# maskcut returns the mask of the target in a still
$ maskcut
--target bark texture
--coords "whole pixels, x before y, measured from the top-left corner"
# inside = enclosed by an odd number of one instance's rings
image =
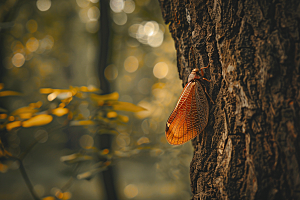
[[[244,1],[232,0],[227,1],[215,0],[160,0],[161,7],[164,19],[175,41],[179,75],[185,86],[189,74],[193,68],[201,68],[210,65],[205,71],[205,77],[212,81],[205,86],[215,103],[210,105],[209,121],[205,131],[193,140],[194,154],[190,168],[190,174],[193,199],[300,199],[300,96],[300,43],[299,39],[300,13],[300,0],[248,0]]]

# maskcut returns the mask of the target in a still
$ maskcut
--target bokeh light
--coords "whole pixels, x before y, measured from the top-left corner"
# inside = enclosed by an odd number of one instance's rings
[[[126,197],[130,199],[135,197],[137,196],[139,192],[137,187],[135,186],[137,185],[131,184],[127,185],[124,189],[124,193]]]
[[[99,29],[99,22],[97,21],[90,21],[86,23],[86,30],[90,33],[96,33]]]
[[[126,132],[123,132],[117,136],[116,141],[117,145],[120,147],[125,147],[129,145],[130,143],[130,138]]]
[[[90,1],[88,0],[76,0],[77,5],[82,8],[84,8],[88,6],[89,6]]]
[[[54,38],[50,35],[46,35],[40,42],[39,48],[40,47],[42,51],[45,50],[51,50],[49,49],[53,48],[54,42]]]
[[[117,67],[113,65],[110,65],[106,67],[104,73],[104,74],[106,78],[106,79],[111,81],[116,79],[118,76],[118,71]]]
[[[168,70],[168,65],[164,62],[160,62],[156,64],[153,69],[153,73],[156,78],[161,79],[166,77],[168,73],[169,69]]]
[[[88,9],[82,9],[79,11],[79,15],[81,22],[85,23],[89,22],[88,11]]]
[[[114,13],[113,16],[113,21],[118,25],[122,25],[126,24],[127,20],[127,14],[124,12],[120,12],[118,13]]]
[[[30,37],[26,43],[26,48],[31,52],[33,52],[37,50],[39,46],[39,42],[35,37],[31,37],[31,39]]]
[[[29,20],[26,24],[26,27],[29,32],[32,33],[36,32],[38,27],[37,22],[36,21],[32,19],[33,20]]]
[[[122,11],[124,7],[124,1],[122,0],[110,0],[110,6],[113,12],[118,13]]]
[[[134,12],[135,8],[135,4],[134,1],[130,0],[126,0],[125,3],[123,11],[126,13],[130,14],[130,13]]]
[[[25,59],[24,55],[20,53],[16,53],[13,57],[12,59],[12,63],[15,67],[19,67],[23,66],[24,62],[25,64]]]
[[[42,129],[41,129],[37,131],[36,131],[34,135],[36,140],[38,140],[39,143],[45,143],[48,139],[48,132],[46,130]]]
[[[129,56],[129,58],[128,56],[124,62],[124,67],[127,72],[131,73],[135,72],[138,68],[139,64],[138,59],[134,56]]]
[[[49,0],[37,0],[36,4],[37,8],[41,11],[46,11],[50,9],[51,5],[51,1]]]
[[[100,12],[98,7],[94,6],[90,8],[89,8],[87,12],[87,15],[90,21],[96,21],[98,20],[100,16]]]
[[[140,24],[134,24],[130,26],[128,30],[130,36],[136,38],[139,42],[143,44],[147,44],[152,47],[159,47],[162,43],[164,39],[164,33],[160,26],[157,22],[153,21],[145,21]]]
[[[23,44],[19,41],[16,41],[12,43],[11,48],[14,53],[23,53],[21,54],[25,53],[25,50]]]
[[[156,34],[152,35],[150,36],[152,37],[148,37],[147,41],[150,46],[153,47],[158,47],[162,44],[164,37],[163,38],[163,33],[160,29]]]
[[[43,185],[37,184],[38,185],[34,185],[34,189],[36,193],[39,197],[42,197],[44,195],[45,191],[45,189]]]
[[[89,135],[85,135],[81,136],[81,137],[79,141],[81,147],[84,148],[90,148],[94,145],[94,141],[93,137],[92,137]]]

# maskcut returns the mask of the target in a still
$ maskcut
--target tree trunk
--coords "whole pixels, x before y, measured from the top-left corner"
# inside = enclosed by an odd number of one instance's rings
[[[208,92],[216,104],[210,104],[210,112],[208,125],[203,132],[193,140],[194,156],[191,163],[190,174],[193,199],[300,199],[300,176],[299,172],[300,152],[300,75],[300,45],[299,41],[300,11],[300,0],[272,1],[262,0],[238,1],[170,0],[160,0],[163,16],[175,41],[179,75],[185,85],[188,76],[192,69],[210,66],[205,72],[205,77],[211,80],[206,86]]]
[[[100,45],[98,46],[100,47],[98,65],[98,76],[100,83],[100,88],[103,94],[107,94],[111,92],[110,85],[106,78],[105,79],[104,73],[105,69],[109,63],[109,60],[111,51],[110,47],[111,33],[111,29],[110,25],[111,21],[109,2],[109,0],[99,0],[99,4],[101,16],[99,22],[100,29],[98,33]],[[107,170],[101,171],[100,180],[104,186],[106,194],[106,199],[111,200],[118,200],[119,198],[117,193],[116,174],[116,170],[114,166],[111,165],[107,167]],[[97,145],[99,149],[107,149],[111,152],[113,138],[112,134],[103,134],[96,137]],[[99,157],[99,161],[103,162],[103,158]]]

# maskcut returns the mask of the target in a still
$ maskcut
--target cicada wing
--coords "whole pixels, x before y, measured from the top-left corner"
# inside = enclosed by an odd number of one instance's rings
[[[166,136],[167,140],[170,144],[177,145],[182,144],[192,139],[202,132],[205,127],[206,127],[208,119],[208,114],[209,110],[207,99],[204,92],[201,84],[198,80],[194,82],[189,82],[185,87],[181,95],[175,108],[171,114],[167,122],[166,127]]]

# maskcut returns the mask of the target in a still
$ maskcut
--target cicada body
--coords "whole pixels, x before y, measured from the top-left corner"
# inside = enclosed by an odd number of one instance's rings
[[[166,128],[165,132],[167,140],[170,144],[175,145],[179,145],[184,143],[194,138],[202,132],[207,125],[208,121],[209,111],[209,106],[207,98],[200,80],[202,77],[198,75],[199,71],[198,69],[194,69],[189,76],[188,81],[181,94],[176,106],[172,112],[166,124]]]

